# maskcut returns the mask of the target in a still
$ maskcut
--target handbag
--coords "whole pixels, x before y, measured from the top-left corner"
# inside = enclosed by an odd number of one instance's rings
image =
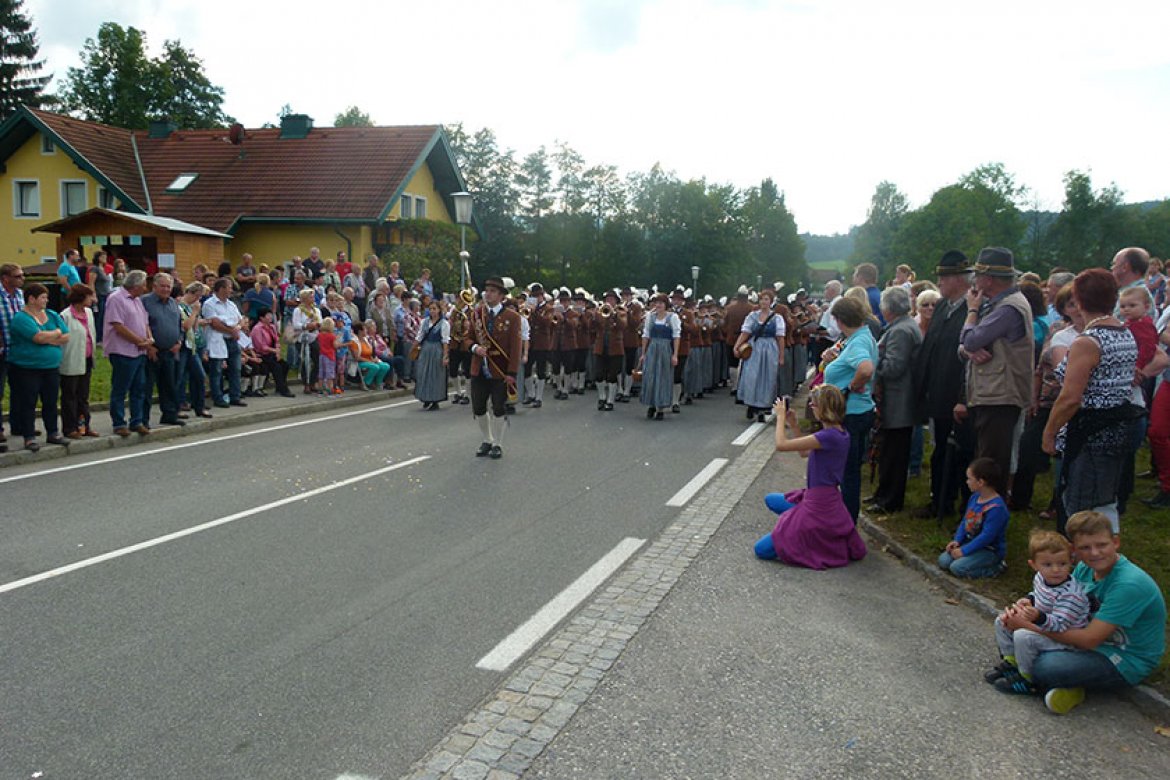
[[[412,346],[410,351],[409,356],[412,361],[417,361],[419,358],[421,350],[421,345],[419,342],[415,342]]]

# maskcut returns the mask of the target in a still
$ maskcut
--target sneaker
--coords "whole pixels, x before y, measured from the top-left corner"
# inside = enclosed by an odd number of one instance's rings
[[[1015,664],[1005,660],[1001,660],[1001,662],[984,674],[984,680],[990,684],[993,684],[1000,679],[1011,676],[1019,676],[1018,669]]]
[[[1032,682],[1026,679],[1020,675],[1016,674],[1011,677],[1006,676],[996,680],[993,684],[996,690],[1002,693],[1021,695],[1033,695],[1038,692]]]
[[[1084,688],[1052,688],[1045,695],[1045,704],[1048,710],[1059,715],[1066,714],[1084,701],[1085,695]]]

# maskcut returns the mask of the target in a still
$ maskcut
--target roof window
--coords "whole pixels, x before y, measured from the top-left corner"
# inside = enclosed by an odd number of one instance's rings
[[[198,178],[199,174],[195,173],[182,173],[175,178],[166,188],[166,192],[171,193],[183,192]]]

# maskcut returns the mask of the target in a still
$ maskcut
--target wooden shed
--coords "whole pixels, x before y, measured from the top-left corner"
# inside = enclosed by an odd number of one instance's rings
[[[198,264],[204,264],[213,270],[225,259],[224,242],[229,235],[171,218],[130,213],[100,208],[92,208],[82,213],[34,228],[34,232],[57,233],[57,255],[62,257],[67,249],[76,248],[89,260],[99,248],[107,251],[111,259],[122,258],[131,269],[174,271],[184,282],[192,281],[191,269]]]

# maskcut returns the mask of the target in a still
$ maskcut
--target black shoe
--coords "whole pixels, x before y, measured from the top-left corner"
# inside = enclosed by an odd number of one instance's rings
[[[246,390],[244,390],[241,394],[242,397],[252,397],[256,394],[253,393],[255,392],[250,389]]]
[[[286,398],[294,398],[295,394],[287,390],[279,393],[280,396]]]
[[[692,397],[688,395],[684,400],[683,404],[686,405],[692,405],[693,403]]]
[[[530,398],[526,398],[522,401],[522,405],[526,405],[526,406],[530,405],[534,403],[535,399]]]
[[[534,402],[533,400],[532,408],[537,409],[538,409],[542,407],[542,401],[540,400],[535,400]]]
[[[661,411],[657,411],[654,418],[655,420],[660,421],[664,419],[664,413]]]
[[[622,403],[630,403],[630,397],[625,395],[620,395],[615,397],[615,401]]]
[[[679,405],[677,404],[673,404],[671,408],[672,413],[676,414],[681,413],[681,409]]]
[[[884,506],[876,503],[872,503],[864,507],[867,514],[876,515],[885,515],[890,514],[890,510]]]
[[[1144,499],[1142,503],[1154,508],[1161,508],[1170,507],[1170,492],[1165,491],[1161,491],[1157,494],[1149,499]]]
[[[511,404],[505,404],[505,414],[514,414],[516,411],[516,407]]]
[[[492,443],[484,442],[480,446],[476,452],[476,457],[483,457],[488,455],[491,451],[493,447]]]
[[[176,418],[172,419],[164,418],[160,420],[160,424],[164,425],[181,426],[185,426],[186,421]]]
[[[598,400],[597,405],[597,410],[599,411],[603,411],[605,407],[605,401]]]
[[[229,405],[237,407],[246,407],[247,403],[241,400],[231,401]]]
[[[69,442],[59,433],[55,433],[46,437],[46,443],[58,446],[67,446]]]
[[[225,402],[215,402],[214,405],[217,408],[229,408],[230,404]]]
[[[937,510],[932,506],[927,506],[916,509],[911,512],[911,517],[917,519],[932,519],[937,517]]]
[[[736,398],[735,403],[737,405],[744,405],[744,401],[740,399]],[[734,392],[733,395],[735,394]]]
[[[614,405],[610,403],[605,403],[604,406],[604,411],[613,411],[614,409]]]
[[[752,407],[748,407],[746,411],[745,419],[750,421],[755,415],[754,409]]]
[[[253,396],[263,398],[268,396],[265,391],[261,389],[253,391]]]
[[[766,417],[765,413],[761,413],[757,414],[757,422],[762,423],[760,424],[765,423],[765,419]]]
[[[502,448],[498,445],[494,445],[490,448],[489,457],[492,459],[500,459],[502,456]]]
[[[655,407],[648,407],[647,412],[647,419],[651,419],[654,418],[656,410]]]

